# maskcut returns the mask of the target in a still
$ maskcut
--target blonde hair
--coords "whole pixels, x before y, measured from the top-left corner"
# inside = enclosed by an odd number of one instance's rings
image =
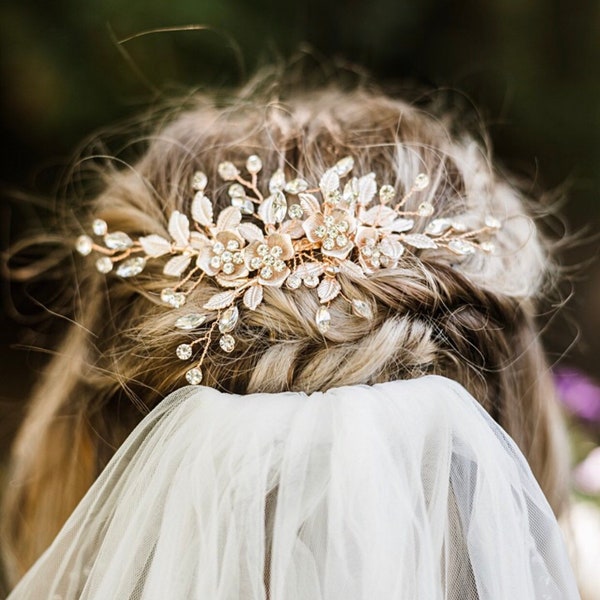
[[[505,224],[498,235],[496,255],[459,258],[436,252],[406,258],[396,269],[383,271],[362,282],[342,281],[346,296],[369,296],[377,310],[372,323],[354,316],[343,301],[331,304],[332,326],[324,339],[313,321],[317,300],[310,290],[267,289],[264,304],[255,312],[246,311],[238,328],[236,350],[227,356],[212,348],[204,367],[204,384],[237,393],[291,390],[310,392],[342,385],[379,382],[436,373],[450,377],[464,385],[519,444],[553,507],[558,511],[565,500],[562,430],[556,412],[553,387],[534,323],[535,301],[547,276],[549,262],[544,244],[526,212],[524,195],[495,169],[486,146],[465,133],[449,133],[451,123],[400,100],[367,89],[261,92],[250,86],[220,107],[212,96],[196,94],[178,114],[146,138],[147,150],[130,168],[107,167],[103,173],[104,190],[91,201],[88,214],[106,220],[112,229],[134,234],[165,233],[170,211],[189,212],[191,173],[200,168],[216,183],[217,165],[222,160],[242,161],[251,153],[260,154],[268,174],[284,160],[286,170],[317,181],[325,168],[347,154],[355,157],[357,173],[375,171],[379,179],[406,190],[419,172],[429,173],[432,183],[426,194],[440,216],[460,215],[467,224],[477,225],[489,211],[501,217]],[[130,281],[97,273],[91,260],[76,260],[77,307],[64,337],[36,390],[13,450],[10,483],[4,499],[3,524],[4,556],[10,578],[15,581],[47,547],[71,511],[139,419],[169,393],[181,385],[188,365],[174,358],[174,347],[185,340],[171,328],[176,314],[157,301],[158,291],[169,283],[158,267]],[[204,282],[187,301],[186,312],[200,307],[215,290]],[[229,203],[225,187],[217,184],[207,191],[219,209]],[[64,238],[70,241],[81,231],[69,230]]]

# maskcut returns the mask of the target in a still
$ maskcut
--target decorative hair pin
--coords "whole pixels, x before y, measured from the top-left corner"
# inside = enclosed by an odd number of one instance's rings
[[[109,232],[106,221],[95,219],[92,225],[93,234],[103,238],[103,246],[84,234],[77,239],[76,250],[85,257],[93,251],[99,254],[95,267],[102,273],[116,272],[119,277],[133,277],[142,272],[149,260],[169,256],[163,270],[165,275],[181,278],[176,284],[161,291],[161,300],[170,307],[181,308],[187,297],[206,277],[222,289],[204,304],[205,313],[191,313],[178,317],[173,327],[186,331],[200,329],[208,320],[208,313],[216,311],[216,317],[197,340],[177,346],[176,355],[182,360],[192,360],[198,346],[203,346],[200,357],[185,376],[190,385],[202,382],[202,366],[216,328],[220,332],[219,345],[226,354],[234,350],[235,340],[232,334],[239,320],[239,302],[252,311],[262,303],[264,287],[315,288],[321,305],[315,315],[316,327],[324,335],[332,325],[328,305],[338,296],[349,302],[355,315],[367,319],[372,318],[372,307],[365,299],[345,297],[337,278],[339,273],[354,279],[363,279],[380,270],[395,268],[404,253],[412,249],[445,249],[457,255],[469,255],[478,251],[493,252],[493,243],[482,238],[500,228],[500,220],[488,216],[483,226],[473,230],[450,218],[434,218],[426,226],[423,233],[413,232],[416,218],[428,218],[434,214],[434,206],[423,201],[414,212],[405,210],[407,200],[430,185],[427,174],[419,174],[408,191],[399,200],[393,186],[385,184],[378,187],[374,173],[351,178],[342,186],[341,180],[349,175],[354,165],[353,157],[345,157],[324,173],[317,188],[312,189],[307,181],[301,178],[287,180],[282,169],[278,169],[269,180],[266,195],[258,188],[258,174],[262,169],[262,160],[253,154],[246,161],[247,179],[232,162],[221,162],[218,167],[219,176],[232,184],[227,188],[232,203],[214,218],[212,201],[205,195],[207,176],[202,172],[195,172],[190,186],[196,192],[191,205],[191,220],[179,211],[173,211],[168,224],[170,240],[156,234],[133,239],[125,232]]]

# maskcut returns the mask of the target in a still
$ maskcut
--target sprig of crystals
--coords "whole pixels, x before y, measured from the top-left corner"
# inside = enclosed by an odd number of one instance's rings
[[[329,305],[338,297],[348,302],[354,315],[367,320],[374,319],[373,307],[366,298],[348,298],[343,293],[339,275],[359,281],[380,270],[395,268],[407,251],[442,249],[459,256],[468,256],[480,251],[491,253],[495,251],[490,236],[502,226],[497,218],[489,215],[480,228],[470,229],[458,220],[444,217],[433,218],[417,231],[417,224],[435,214],[434,206],[424,198],[412,212],[406,209],[407,201],[429,187],[429,177],[423,172],[416,176],[411,187],[400,197],[393,185],[385,183],[379,187],[374,173],[349,177],[354,165],[353,157],[345,156],[323,174],[317,186],[313,188],[301,176],[288,181],[282,168],[275,170],[262,190],[257,179],[264,165],[258,156],[252,154],[245,163],[246,177],[234,163],[227,161],[218,164],[218,175],[229,184],[230,205],[215,217],[212,200],[207,196],[208,176],[199,170],[192,176],[191,187],[194,193],[189,217],[178,211],[172,212],[168,225],[169,238],[154,234],[133,239],[123,231],[109,232],[106,221],[95,219],[92,224],[92,233],[103,241],[98,244],[90,235],[80,235],[74,247],[84,256],[97,252],[96,269],[105,274],[114,270],[118,276],[128,278],[141,274],[149,260],[169,257],[163,268],[164,274],[179,280],[160,292],[161,302],[178,310],[205,277],[220,289],[203,306],[204,311],[180,315],[173,324],[177,330],[200,333],[199,337],[176,348],[176,356],[183,361],[191,361],[201,346],[200,356],[186,374],[187,381],[196,386],[203,378],[202,366],[218,329],[220,349],[228,355],[236,349],[236,340],[233,334],[240,319],[240,302],[247,310],[256,310],[263,301],[265,287],[314,288],[321,304],[315,315],[315,326],[322,336],[332,327]]]

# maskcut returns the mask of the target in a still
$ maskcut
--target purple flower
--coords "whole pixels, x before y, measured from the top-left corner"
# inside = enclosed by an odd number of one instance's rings
[[[561,369],[554,373],[554,378],[559,397],[564,406],[572,413],[583,420],[594,423],[600,424],[600,386],[591,379],[576,369]]]

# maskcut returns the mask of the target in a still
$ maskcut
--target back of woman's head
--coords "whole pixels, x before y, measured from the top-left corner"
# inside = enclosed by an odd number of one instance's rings
[[[105,168],[103,191],[85,208],[84,229],[94,217],[108,222],[110,229],[134,236],[157,234],[167,237],[168,216],[175,210],[190,215],[192,175],[201,169],[210,182],[205,192],[218,211],[231,203],[226,184],[218,181],[218,165],[225,160],[241,165],[249,154],[260,155],[263,164],[258,187],[266,187],[268,175],[282,167],[288,179],[301,176],[315,187],[325,170],[347,155],[354,158],[356,174],[376,173],[378,181],[391,183],[399,194],[408,191],[419,172],[429,175],[430,185],[407,200],[410,211],[425,201],[433,205],[437,217],[457,218],[474,230],[490,213],[502,221],[493,252],[458,255],[438,248],[406,252],[394,267],[378,270],[363,279],[339,276],[345,298],[366,298],[374,315],[369,321],[354,313],[341,296],[330,303],[331,327],[323,334],[314,321],[320,300],[311,288],[264,287],[264,301],[255,311],[242,307],[234,351],[223,353],[214,339],[203,363],[203,384],[236,393],[324,390],[341,385],[365,384],[437,374],[453,378],[467,388],[520,445],[556,511],[565,497],[558,449],[562,441],[555,417],[553,392],[534,322],[535,301],[547,277],[548,260],[542,239],[526,212],[526,198],[493,165],[488,149],[450,121],[380,93],[361,89],[346,92],[333,87],[321,90],[268,93],[244,90],[220,106],[209,96],[199,95],[145,139],[146,150],[138,161],[125,168]],[[207,277],[188,296],[185,308],[170,310],[160,300],[160,291],[173,283],[157,264],[132,279],[99,273],[90,259],[76,260],[77,303],[72,313],[74,318],[36,391],[14,450],[11,485],[6,495],[4,515],[5,556],[11,575],[19,576],[47,546],[70,511],[141,416],[184,382],[189,365],[176,358],[174,349],[186,339],[186,333],[173,328],[175,318],[201,308],[218,289]],[[70,229],[65,237],[71,242],[82,230]],[[428,220],[420,218],[415,229],[421,232]]]

